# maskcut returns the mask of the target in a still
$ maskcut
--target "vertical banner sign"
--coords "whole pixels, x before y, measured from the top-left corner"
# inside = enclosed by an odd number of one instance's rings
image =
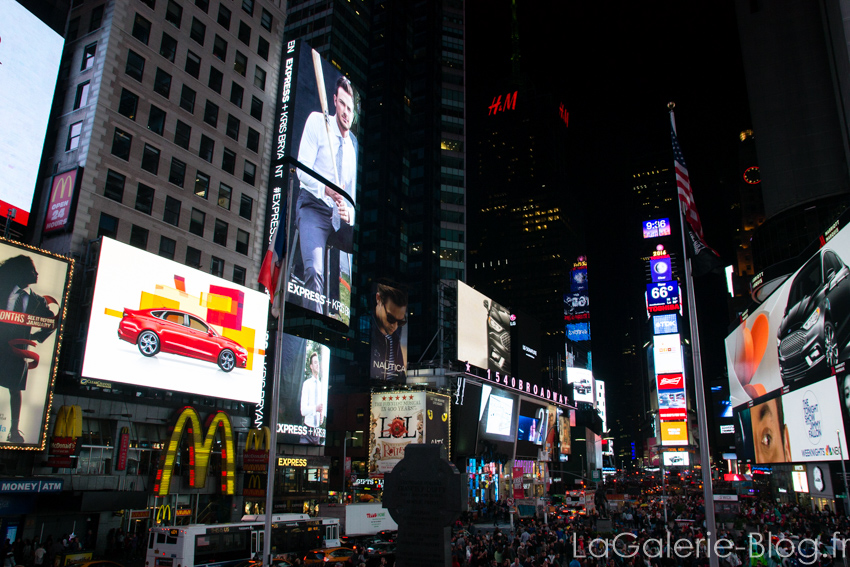
[[[119,453],[117,463],[115,468],[119,471],[126,470],[130,440],[129,429],[126,427],[122,427],[119,440]]]
[[[524,498],[523,479],[523,467],[513,467],[512,470],[513,498],[516,499],[520,499]]]
[[[43,232],[45,234],[62,230],[68,227],[70,220],[71,208],[74,195],[78,169],[74,169],[54,176],[47,210]]]
[[[50,443],[50,455],[47,461],[48,466],[59,468],[68,468],[73,467],[73,461],[71,457],[76,452],[77,440],[82,435],[82,421],[81,406],[63,406],[59,409],[54,426],[53,436]]]

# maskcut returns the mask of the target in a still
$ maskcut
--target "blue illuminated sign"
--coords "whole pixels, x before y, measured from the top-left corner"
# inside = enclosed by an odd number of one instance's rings
[[[646,293],[647,308],[650,313],[677,311],[679,310],[679,293],[678,282],[674,280],[672,281],[647,284]]]
[[[665,257],[654,257],[650,259],[650,270],[652,282],[664,282],[673,280],[671,258],[667,256]]]
[[[668,218],[664,218],[660,219],[650,220],[643,222],[643,238],[645,239],[671,235],[671,226]]]
[[[678,327],[677,316],[674,312],[670,314],[656,315],[652,316],[653,322],[654,335],[658,335],[678,333]]]

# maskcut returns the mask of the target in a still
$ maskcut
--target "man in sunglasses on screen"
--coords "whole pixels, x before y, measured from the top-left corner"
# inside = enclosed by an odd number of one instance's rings
[[[402,328],[407,322],[406,314],[408,302],[408,296],[406,291],[384,284],[377,284],[376,303],[372,324],[371,343],[371,366],[370,375],[372,379],[404,381],[406,376],[405,369],[404,353],[402,347]]]

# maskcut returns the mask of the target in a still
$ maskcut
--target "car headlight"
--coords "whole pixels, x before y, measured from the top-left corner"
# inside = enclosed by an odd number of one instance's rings
[[[240,346],[238,346],[237,345],[236,350],[242,354],[247,354],[247,350],[244,348]]]
[[[495,331],[500,333],[504,331],[504,328],[492,317],[488,317],[488,323],[491,329],[495,330]]]
[[[818,307],[806,321],[803,326],[803,330],[808,330],[815,325],[815,323],[819,320],[820,314],[820,308]]]

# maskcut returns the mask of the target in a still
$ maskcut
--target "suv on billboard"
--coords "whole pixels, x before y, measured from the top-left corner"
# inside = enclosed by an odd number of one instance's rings
[[[850,270],[834,251],[823,248],[801,268],[791,284],[783,319],[780,324],[777,339],[780,374],[784,384],[821,375],[826,377],[838,362],[841,351],[850,333],[848,322],[850,311]]]
[[[490,370],[510,373],[511,348],[510,325],[510,314],[505,308],[493,301],[484,300],[483,304],[488,313],[488,366]]]

